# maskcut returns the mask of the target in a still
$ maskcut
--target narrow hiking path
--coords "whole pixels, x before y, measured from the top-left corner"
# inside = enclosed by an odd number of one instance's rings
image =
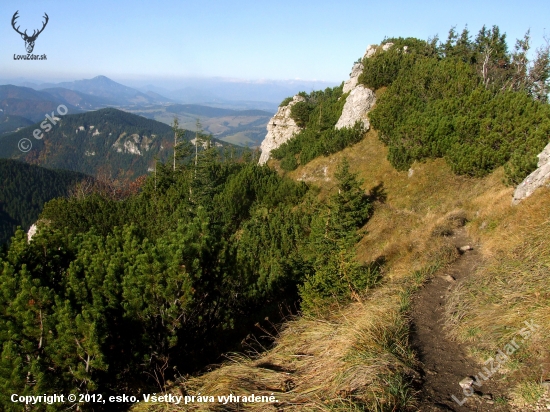
[[[475,393],[467,397],[458,383],[468,377],[472,377],[482,372],[482,367],[467,356],[467,345],[447,339],[443,326],[444,317],[443,312],[447,297],[450,291],[472,274],[481,261],[481,256],[476,246],[471,244],[463,228],[459,228],[451,238],[457,248],[468,245],[473,246],[472,250],[464,251],[454,263],[437,272],[414,296],[411,313],[412,322],[411,329],[411,344],[422,364],[421,381],[418,386],[419,405],[418,410],[423,412],[434,411],[453,411],[457,412],[474,411],[510,411],[509,406],[498,401],[503,391],[499,386],[498,374],[483,382],[481,387],[473,386]]]

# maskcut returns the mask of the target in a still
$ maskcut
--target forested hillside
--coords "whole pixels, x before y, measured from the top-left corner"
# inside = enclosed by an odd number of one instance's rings
[[[36,125],[25,128],[15,133],[0,137],[0,157],[16,159],[50,168],[71,170],[95,176],[102,175],[111,178],[127,178],[134,179],[146,173],[154,168],[155,160],[166,161],[173,154],[174,136],[172,128],[166,124],[115,109],[109,108],[76,115],[57,116],[56,125],[50,124],[51,130],[47,132]],[[18,142],[25,137],[32,142],[32,149],[24,154],[18,147]],[[188,141],[195,138],[195,133],[187,132],[180,137]],[[33,131],[38,128],[42,133],[42,139],[33,139]],[[215,142],[219,145],[231,146],[226,143]]]
[[[15,232],[17,226],[21,226],[26,232],[38,218],[45,203],[54,198],[67,196],[71,188],[78,182],[86,178],[84,174],[59,170],[51,170],[13,160],[0,159],[0,245],[6,243]]]
[[[266,125],[273,113],[261,110],[237,110],[188,104],[172,104],[167,106],[161,105],[144,108],[133,108],[128,110],[133,113],[169,124],[173,122],[174,116],[177,116],[181,127],[188,130],[196,130],[196,121],[199,120],[205,132],[210,133],[218,140],[242,146],[254,147],[259,145],[265,136]]]
[[[11,132],[20,128],[28,126],[34,123],[33,122],[21,116],[13,115],[0,114],[0,135],[6,133]]]
[[[61,104],[67,105],[72,114],[81,112],[80,108],[73,106],[63,99],[58,96],[54,96],[44,91],[39,91],[26,87],[22,87],[11,85],[0,85],[0,107],[2,114],[12,116],[19,116],[34,122],[42,121],[45,113],[50,113],[56,109]]]
[[[353,263],[354,231],[369,217],[369,201],[345,161],[340,170],[341,191],[327,202],[319,202],[307,186],[279,176],[268,168],[255,165],[256,160],[220,160],[219,153],[213,146],[201,151],[196,159],[188,150],[190,146],[182,146],[177,169],[159,163],[157,171],[148,177],[140,193],[123,198],[115,198],[99,191],[53,200],[46,205],[41,216],[45,223],[29,244],[23,231],[18,232],[7,254],[2,257],[3,268],[0,280],[2,316],[0,326],[3,343],[0,372],[3,407],[9,407],[7,393],[35,394],[56,391],[68,392],[137,393],[146,388],[155,389],[161,379],[173,379],[216,360],[221,352],[235,347],[255,323],[267,316],[278,318],[281,303],[293,308],[299,293],[303,296],[306,310],[316,312],[349,301],[351,290],[358,294],[376,281],[377,268]],[[340,279],[329,270],[344,263],[349,265],[349,279]]]

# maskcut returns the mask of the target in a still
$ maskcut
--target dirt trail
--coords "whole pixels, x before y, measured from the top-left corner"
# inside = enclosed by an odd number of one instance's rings
[[[441,270],[414,296],[412,308],[411,343],[422,364],[421,379],[418,385],[420,403],[418,409],[423,412],[434,411],[509,411],[509,407],[498,402],[498,398],[503,392],[497,381],[498,377],[494,376],[483,382],[481,387],[474,386],[475,392],[472,396],[466,396],[458,383],[464,378],[477,375],[483,369],[467,356],[466,345],[459,344],[446,338],[443,328],[443,309],[449,291],[472,274],[481,259],[480,254],[467,236],[464,229],[458,229],[452,239],[457,248],[467,245],[473,246],[473,250],[465,251],[452,265]],[[453,394],[459,402],[452,399]],[[465,401],[462,405],[458,404]]]

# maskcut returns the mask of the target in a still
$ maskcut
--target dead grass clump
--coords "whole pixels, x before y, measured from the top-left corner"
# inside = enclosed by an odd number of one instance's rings
[[[456,210],[449,213],[443,217],[437,220],[434,227],[431,232],[431,237],[445,237],[452,236],[456,229],[463,227],[467,222],[466,212],[463,210]]]

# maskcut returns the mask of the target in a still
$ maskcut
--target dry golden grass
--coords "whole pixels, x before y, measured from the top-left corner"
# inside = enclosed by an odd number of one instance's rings
[[[458,340],[471,343],[473,353],[482,363],[514,338],[521,347],[500,371],[513,389],[509,397],[519,404],[531,401],[533,397],[528,393],[541,393],[539,382],[550,379],[550,245],[548,237],[550,233],[550,190],[541,189],[517,206],[505,208],[496,207],[488,214],[481,214],[472,224],[478,237],[483,241],[486,263],[460,288],[456,290],[446,308],[449,333]],[[517,332],[526,327],[525,321],[534,323],[540,327],[527,338],[523,339]],[[538,386],[539,391],[527,391]]]
[[[489,263],[475,277],[475,281],[458,291],[450,313],[451,334],[461,339],[477,327],[483,330],[475,342],[481,349],[489,342],[503,342],[508,336],[503,328],[489,329],[488,325],[519,327],[520,321],[526,317],[548,328],[550,297],[548,293],[547,261],[538,259],[539,254],[549,252],[544,240],[544,232],[548,233],[548,213],[550,193],[539,194],[514,209],[510,206],[512,189],[504,186],[502,169],[481,180],[454,175],[442,159],[412,165],[413,173],[395,171],[386,159],[387,149],[379,142],[375,131],[370,131],[363,141],[332,156],[318,158],[287,175],[322,187],[319,196],[326,197],[334,185],[333,173],[340,159],[347,156],[352,169],[364,180],[364,187],[378,198],[373,216],[363,229],[365,234],[358,245],[357,258],[366,263],[382,257],[385,261],[382,282],[359,301],[338,310],[327,319],[297,318],[283,325],[274,347],[252,359],[234,354],[227,363],[201,376],[191,378],[171,388],[169,392],[208,395],[267,395],[274,393],[279,402],[272,404],[193,404],[169,410],[232,410],[339,411],[368,410],[373,411],[414,410],[414,394],[406,383],[414,374],[415,361],[408,346],[408,327],[407,314],[411,294],[438,268],[456,259],[456,251],[445,236],[468,220],[466,228],[475,241],[483,244],[482,253]],[[548,329],[530,343],[533,353],[548,353]],[[141,403],[134,410],[154,410],[153,406]],[[519,261],[525,261],[526,265],[513,266]],[[522,315],[512,315],[520,307]],[[270,161],[271,166],[277,168],[277,162]],[[547,208],[538,204],[544,200]],[[530,232],[535,238],[525,238]]]

